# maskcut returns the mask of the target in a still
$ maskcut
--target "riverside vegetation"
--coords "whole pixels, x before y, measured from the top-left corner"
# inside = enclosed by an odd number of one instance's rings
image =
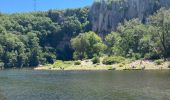
[[[166,8],[162,8],[147,18],[149,20],[145,23],[138,19],[125,20],[117,26],[116,30],[111,32],[108,34],[100,37],[97,31],[93,32],[89,14],[90,7],[86,7],[84,8],[73,9],[59,10],[50,10],[46,12],[17,13],[13,14],[0,14],[0,66],[6,68],[11,68],[15,67],[19,68],[26,67],[35,67],[41,65],[44,67],[39,67],[35,69],[66,69],[70,70],[79,69],[115,69],[119,70],[136,69],[168,69],[170,66],[168,59],[170,56],[170,9]]]

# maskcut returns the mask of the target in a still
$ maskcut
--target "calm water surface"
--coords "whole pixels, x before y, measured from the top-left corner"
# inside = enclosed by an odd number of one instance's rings
[[[44,71],[22,70],[5,70],[0,72],[0,100],[170,100],[170,71],[113,71]]]

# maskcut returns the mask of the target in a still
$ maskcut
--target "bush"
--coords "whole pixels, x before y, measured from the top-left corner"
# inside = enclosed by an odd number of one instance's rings
[[[120,64],[119,67],[123,67],[124,65],[125,64]]]
[[[63,63],[67,65],[69,65],[73,64],[73,61],[64,61]]]
[[[2,62],[0,62],[0,67],[4,67],[4,63]]]
[[[168,68],[170,68],[170,62],[168,65]]]
[[[161,59],[157,60],[156,60],[153,62],[157,65],[162,65],[164,61]]]
[[[54,62],[53,67],[61,67],[61,66],[63,63],[63,61],[59,60],[58,60]]]
[[[126,59],[123,57],[119,56],[115,56],[113,57],[105,57],[102,62],[103,64],[110,65],[117,63],[120,63],[124,61]]]
[[[75,60],[74,65],[81,65],[81,62],[80,61],[76,61]]]
[[[151,54],[147,53],[144,55],[144,59],[148,59],[147,60],[151,58]]]
[[[100,58],[98,57],[94,57],[92,60],[93,64],[101,63],[100,62]]]
[[[110,66],[109,65],[108,70],[115,70],[117,69],[112,66]]]
[[[0,69],[3,69],[4,67],[4,63],[2,62],[0,62]]]
[[[137,53],[133,53],[133,57],[136,61],[137,60],[141,58],[141,54]]]
[[[51,64],[47,64],[43,66],[50,67],[54,65]]]

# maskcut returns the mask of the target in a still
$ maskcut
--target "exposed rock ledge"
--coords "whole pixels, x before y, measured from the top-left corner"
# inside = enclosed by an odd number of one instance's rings
[[[120,22],[124,21],[124,19],[128,20],[134,18],[138,18],[143,22],[145,23],[147,20],[146,18],[150,15],[151,15],[161,8],[161,7],[165,7],[169,8],[170,6],[170,0],[100,0],[100,2],[95,2],[92,6],[90,12],[90,18],[92,23],[92,27],[93,31],[100,33],[100,35],[106,34],[112,31],[114,31]],[[110,1],[110,3],[107,2]]]

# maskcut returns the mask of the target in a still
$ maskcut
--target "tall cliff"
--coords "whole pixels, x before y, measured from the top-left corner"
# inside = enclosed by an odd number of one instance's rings
[[[92,25],[92,30],[96,32],[100,33],[100,35],[103,35],[115,30],[118,24],[119,23],[125,20],[129,20],[134,18],[138,18],[144,23],[145,23],[147,19],[146,18],[150,15],[151,15],[162,7],[170,7],[170,0],[98,0],[100,1],[96,1],[92,6],[90,12],[90,17]]]

